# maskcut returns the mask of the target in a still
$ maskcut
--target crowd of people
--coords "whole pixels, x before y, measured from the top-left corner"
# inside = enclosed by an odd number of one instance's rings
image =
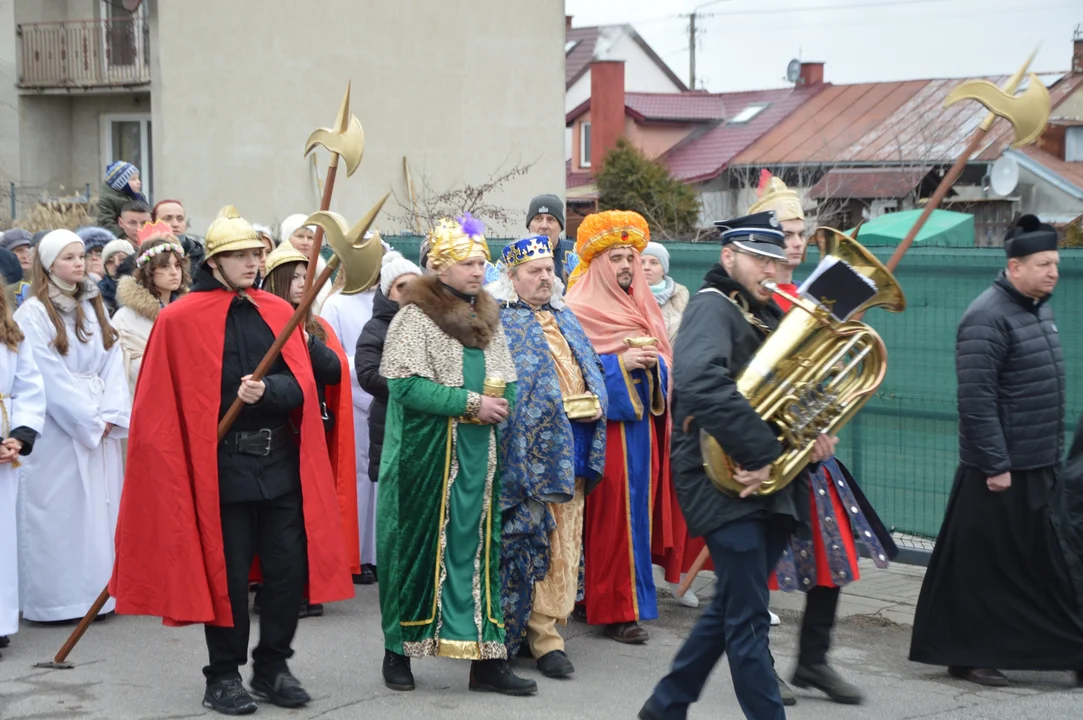
[[[316,236],[305,215],[289,215],[276,233],[225,207],[202,239],[189,235],[183,202],[167,199],[149,207],[133,165],[115,162],[107,169],[96,226],[34,234],[15,228],[0,237],[0,266],[8,288],[0,300],[0,401],[4,407],[0,463],[0,631],[5,646],[20,623],[71,623],[85,616],[107,581],[111,597],[101,614],[151,614],[171,625],[204,624],[208,651],[203,706],[231,716],[256,712],[254,697],[295,708],[311,699],[287,665],[299,618],[322,616],[325,604],[353,597],[353,585],[379,584],[384,685],[399,692],[416,688],[413,660],[429,656],[470,660],[469,689],[518,696],[536,694],[538,683],[513,671],[512,658],[532,659],[544,678],[568,678],[576,671],[559,629],[575,617],[620,644],[646,644],[659,610],[655,565],[684,605],[698,606],[699,597],[675,589],[705,551],[717,579],[714,596],[639,714],[646,720],[684,717],[722,655],[728,653],[735,692],[746,717],[773,720],[798,700],[776,670],[769,648],[769,588],[806,593],[793,683],[849,705],[864,702],[863,692],[836,672],[827,659],[841,588],[858,579],[862,551],[883,568],[896,552],[891,536],[834,450],[838,438],[820,436],[799,479],[777,492],[759,494],[782,450],[778,432],[737,391],[736,379],[800,294],[792,273],[805,259],[810,234],[798,194],[773,177],[745,216],[718,222],[722,251],[695,294],[672,279],[669,252],[635,211],[605,211],[586,217],[570,241],[560,197],[542,194],[528,203],[525,236],[492,257],[482,222],[469,216],[442,219],[426,236],[416,264],[385,244],[377,287],[351,293],[340,279],[319,292],[261,378],[253,374],[305,298]],[[1064,429],[1064,370],[1048,300],[1056,281],[1056,232],[1026,217],[1007,239],[1008,268],[959,326],[961,468],[919,607],[911,656],[987,686],[1008,682],[995,668],[1083,669],[1083,575],[1079,503],[1059,469],[1060,446],[1048,439]],[[731,457],[740,495],[722,492],[706,475],[699,443],[706,434]],[[252,613],[261,625],[250,684],[242,684]]]

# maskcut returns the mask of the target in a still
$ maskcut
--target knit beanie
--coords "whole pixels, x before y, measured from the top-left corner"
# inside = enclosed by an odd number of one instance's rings
[[[11,285],[17,283],[23,279],[24,275],[19,259],[12,251],[6,249],[0,248],[0,276],[2,276],[5,285]]]
[[[666,247],[662,244],[654,242],[649,242],[647,246],[641,254],[641,256],[651,256],[657,258],[660,262],[662,266],[664,275],[668,276],[670,272],[670,256]]]
[[[117,238],[108,230],[104,228],[95,226],[85,226],[76,230],[76,233],[84,242],[85,247],[88,252],[94,249],[101,249]]]
[[[536,196],[531,200],[526,217],[526,227],[529,229],[530,224],[535,217],[540,214],[549,214],[556,218],[563,232],[565,226],[565,222],[563,202],[556,195],[548,194]]]
[[[41,240],[51,231],[49,230],[41,230],[32,234],[30,245],[32,247],[36,247]]]
[[[6,231],[0,235],[0,248],[11,251],[18,247],[31,245],[32,236],[30,232],[21,228],[13,228]]]
[[[303,214],[294,214],[287,217],[280,225],[279,244],[287,242],[296,231],[303,226],[308,216]],[[309,228],[315,232],[315,226],[310,225]]]
[[[132,178],[140,172],[134,165],[127,162],[121,161],[116,161],[107,166],[105,177],[105,182],[113,189],[119,192],[123,192]]]
[[[102,261],[105,265],[112,256],[118,253],[125,253],[130,256],[135,254],[135,249],[129,241],[121,239],[114,239],[104,246],[102,253]]]
[[[418,266],[404,257],[398,251],[391,251],[384,254],[380,275],[380,288],[385,298],[394,284],[402,275],[413,274],[421,277],[422,271]]]

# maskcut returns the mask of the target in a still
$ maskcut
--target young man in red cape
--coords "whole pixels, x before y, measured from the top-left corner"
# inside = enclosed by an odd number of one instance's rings
[[[332,474],[310,358],[300,329],[291,337],[263,380],[254,382],[250,375],[294,312],[287,302],[254,288],[262,244],[253,228],[230,207],[208,228],[205,261],[197,272],[191,294],[163,309],[148,340],[134,402],[125,485],[116,533],[116,560],[110,586],[119,613],[161,616],[167,625],[204,624],[210,660],[204,671],[207,684],[203,706],[230,715],[251,714],[257,707],[240,680],[239,667],[246,663],[249,629],[248,572],[256,552],[261,557],[264,582],[259,644],[253,653],[252,693],[282,707],[300,707],[311,699],[287,667],[305,583],[312,602],[331,602],[353,596]],[[238,396],[246,405],[221,443],[217,436],[217,423]]]

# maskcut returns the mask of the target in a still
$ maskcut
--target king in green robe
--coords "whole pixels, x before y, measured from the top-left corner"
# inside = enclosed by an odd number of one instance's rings
[[[493,395],[492,380],[503,381],[503,397],[511,404],[515,396],[516,373],[500,323],[499,306],[480,289],[476,295],[463,294],[432,275],[414,280],[402,295],[402,308],[389,326],[380,373],[388,379],[389,401],[380,474],[377,532],[380,601],[386,650],[408,658],[435,656],[476,660],[501,660],[506,658],[499,571],[500,541],[498,426],[476,421],[483,394]]]

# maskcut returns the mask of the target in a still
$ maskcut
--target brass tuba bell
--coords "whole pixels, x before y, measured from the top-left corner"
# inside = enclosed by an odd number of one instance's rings
[[[816,438],[822,433],[835,434],[857,413],[882,383],[887,369],[887,350],[879,335],[869,326],[857,320],[837,321],[823,307],[803,297],[793,297],[768,280],[763,285],[792,302],[793,306],[736,378],[737,388],[761,418],[775,429],[784,451],[772,465],[769,477],[756,494],[767,495],[785,488],[808,465]],[[893,313],[905,309],[905,297],[896,279],[878,259],[852,237],[835,229],[823,227],[826,236],[824,259],[831,255],[874,282],[878,292],[858,309],[859,314],[872,307],[881,307]],[[700,446],[706,474],[717,487],[728,495],[738,496],[746,487],[733,478],[737,467],[714,436],[700,430]]]

